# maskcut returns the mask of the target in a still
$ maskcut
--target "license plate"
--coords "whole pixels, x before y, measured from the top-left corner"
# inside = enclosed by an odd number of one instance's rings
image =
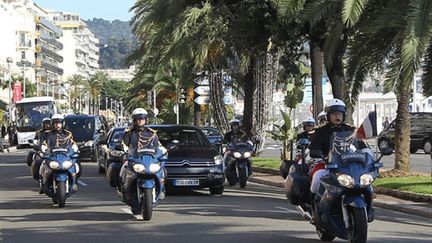
[[[183,179],[178,179],[174,181],[174,185],[177,186],[199,186],[199,180]]]

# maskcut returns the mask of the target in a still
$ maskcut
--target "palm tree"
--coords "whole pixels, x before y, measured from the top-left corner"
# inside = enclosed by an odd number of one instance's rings
[[[79,108],[78,106],[77,108],[78,101],[82,88],[85,84],[84,78],[81,75],[75,74],[68,78],[67,83],[70,85],[69,92],[70,101],[73,102],[73,105],[71,104],[75,113],[78,112]]]
[[[373,1],[345,1],[344,16],[345,24],[350,25],[357,24],[360,34],[356,36],[350,49],[352,55],[349,61],[348,73],[354,77],[354,84],[360,84],[372,70],[381,69],[387,69],[385,84],[386,91],[392,90],[396,93],[398,104],[395,131],[395,169],[405,172],[409,172],[410,168],[409,152],[410,142],[410,117],[408,109],[412,82],[416,71],[423,70],[423,75],[422,79],[424,88],[426,94],[432,94],[432,47],[432,2],[425,0],[396,1],[392,0],[382,1],[377,0]]]
[[[98,107],[100,107],[100,98],[102,90],[103,85],[109,81],[109,79],[108,74],[101,72],[97,72],[87,80],[89,94],[92,101],[91,100],[91,105],[92,109],[91,113],[94,114],[98,113],[99,111]]]

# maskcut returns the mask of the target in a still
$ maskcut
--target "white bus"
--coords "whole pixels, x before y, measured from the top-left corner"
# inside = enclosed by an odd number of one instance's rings
[[[34,139],[37,130],[41,129],[42,125],[42,119],[46,117],[51,118],[53,114],[59,113],[54,100],[52,97],[32,97],[30,98],[25,98],[20,101],[16,103],[12,113],[12,121],[14,121],[16,125],[16,141],[15,141],[18,145],[22,145],[29,144],[28,139]]]

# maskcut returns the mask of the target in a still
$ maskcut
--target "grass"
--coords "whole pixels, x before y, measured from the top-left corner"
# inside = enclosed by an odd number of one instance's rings
[[[374,182],[374,186],[378,186],[405,191],[420,193],[425,194],[432,194],[432,180],[431,176],[409,176],[405,177],[395,177],[379,178]]]
[[[280,163],[281,165],[281,160],[278,158],[267,158],[259,157],[255,157],[253,158],[252,159],[252,165],[255,167],[266,168],[275,169],[279,169]]]

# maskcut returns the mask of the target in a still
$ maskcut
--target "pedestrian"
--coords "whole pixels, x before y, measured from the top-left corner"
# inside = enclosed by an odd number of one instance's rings
[[[1,138],[4,139],[6,134],[6,127],[4,123],[3,123],[1,127]]]
[[[383,128],[384,128],[388,127],[390,123],[388,117],[385,117],[385,120],[382,124]]]

